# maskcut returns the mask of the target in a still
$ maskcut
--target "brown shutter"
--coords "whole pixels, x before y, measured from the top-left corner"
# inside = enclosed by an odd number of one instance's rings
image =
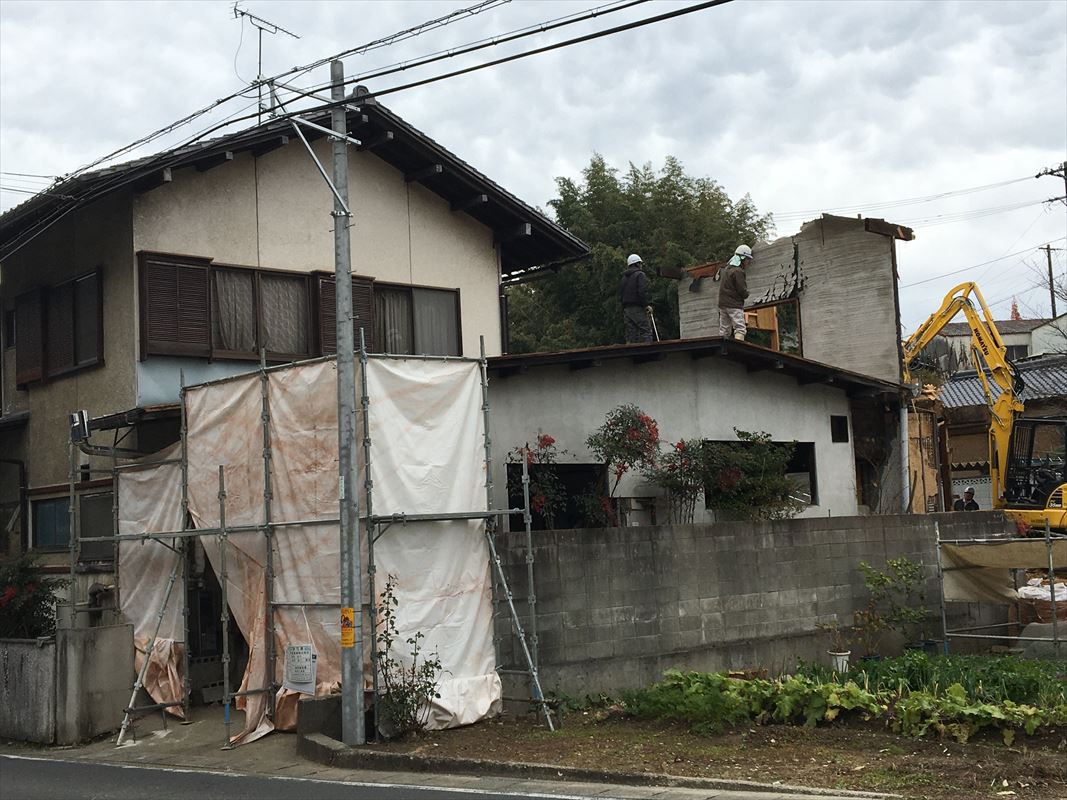
[[[336,298],[334,277],[319,272],[316,276],[317,298],[316,304],[320,355],[336,354]],[[373,279],[361,276],[352,276],[352,293],[355,346],[358,351],[359,344],[359,329],[363,327],[366,346],[369,352],[375,352],[375,339]]]
[[[74,351],[74,284],[69,282],[48,290],[47,296],[45,366],[47,375],[56,375],[71,369],[75,366]]]
[[[373,279],[353,276],[352,283],[352,292],[355,346],[358,351],[359,345],[359,329],[363,327],[365,345],[368,352],[376,352],[375,342],[376,336],[373,288]]]
[[[143,342],[143,354],[165,354],[199,356],[211,356],[210,328],[209,261],[200,259],[178,259],[150,254],[141,254],[141,318]]]
[[[15,315],[16,337],[16,384],[21,387],[33,381],[43,380],[44,374],[44,313],[43,290],[37,289],[16,298]]]
[[[319,273],[316,277],[316,300],[319,352],[323,355],[336,354],[336,308],[335,285],[334,278]]]

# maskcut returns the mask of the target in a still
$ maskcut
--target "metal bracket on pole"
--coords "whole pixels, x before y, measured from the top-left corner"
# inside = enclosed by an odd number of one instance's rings
[[[350,144],[357,146],[362,146],[362,141],[356,139],[346,135],[340,134],[328,128],[316,124],[297,116],[291,118],[291,122],[308,127],[314,130],[325,133],[330,137],[331,141],[342,140]]]
[[[314,152],[305,136],[296,122],[291,120],[291,124],[294,130],[306,148],[320,174],[327,184],[334,196],[335,202],[340,208],[331,212],[333,216],[351,216],[351,212],[345,199],[342,198],[333,182],[327,174]]]

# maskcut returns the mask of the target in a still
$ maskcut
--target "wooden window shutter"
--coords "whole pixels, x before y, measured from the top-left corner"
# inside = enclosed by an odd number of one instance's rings
[[[141,319],[143,343],[142,356],[152,354],[202,356],[206,357],[211,355],[209,273],[209,261],[200,259],[175,259],[164,256],[141,254]]]
[[[44,290],[37,289],[17,297],[15,310],[16,346],[16,384],[20,387],[34,381],[43,380],[44,374]]]
[[[48,290],[47,298],[45,362],[47,375],[56,375],[69,370],[75,366],[74,349],[74,283],[66,283]]]
[[[373,279],[353,276],[352,283],[352,292],[355,346],[358,351],[359,345],[359,329],[363,327],[365,346],[368,352],[376,352],[375,340],[376,334],[374,309]]]
[[[336,354],[336,306],[335,283],[334,278],[319,273],[316,277],[317,313],[317,324],[319,343],[319,352],[323,355]]]
[[[336,354],[336,298],[334,277],[319,272],[316,276],[317,312],[317,323],[319,342],[319,352],[323,355]],[[374,298],[373,293],[373,279],[360,276],[352,276],[352,293],[354,328],[354,340],[357,351],[359,346],[358,333],[360,326],[364,329],[365,344],[369,352],[375,352]]]

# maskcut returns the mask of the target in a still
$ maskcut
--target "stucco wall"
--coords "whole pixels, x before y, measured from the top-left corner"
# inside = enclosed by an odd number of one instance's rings
[[[595,461],[585,446],[586,437],[602,424],[606,413],[621,404],[634,403],[658,422],[661,438],[670,441],[693,438],[735,440],[734,427],[751,432],[765,431],[778,441],[814,442],[819,504],[809,507],[801,516],[853,515],[857,513],[852,436],[848,443],[831,443],[830,415],[849,415],[848,399],[842,390],[815,384],[801,386],[792,378],[767,371],[748,373],[743,365],[719,359],[694,360],[684,353],[667,356],[664,360],[635,365],[628,359],[605,360],[602,366],[575,371],[563,366],[531,367],[528,372],[490,380],[491,430],[495,459],[494,487],[499,508],[506,502],[505,453],[542,433],[553,435],[559,448],[570,452],[562,459],[579,463]],[[657,489],[643,485],[639,476],[628,474],[619,485],[618,497],[659,495]],[[698,503],[698,520],[704,514]]]
[[[804,357],[889,381],[900,382],[898,314],[894,298],[895,270],[893,260],[894,239],[865,231],[863,220],[824,218],[806,224],[798,234],[753,247],[754,260],[746,270],[750,294],[747,305],[783,298],[798,279],[794,258],[795,244],[799,262],[799,301]],[[691,278],[682,278],[678,288],[681,337],[693,338],[718,334],[718,283],[704,278],[697,293],[690,290]]]
[[[816,627],[820,623],[851,625],[853,612],[866,607],[867,597],[857,565],[862,560],[881,567],[888,558],[904,556],[925,566],[926,605],[934,612],[927,634],[940,639],[939,588],[936,579],[935,523],[943,539],[969,539],[1015,531],[1000,513],[961,513],[932,515],[823,518],[758,523],[732,523],[535,532],[533,549],[541,680],[543,688],[579,696],[642,686],[659,679],[666,668],[703,670],[766,669],[775,674],[792,669],[798,658],[827,663],[828,640]],[[525,534],[506,534],[500,551],[522,622],[528,621]],[[973,604],[948,605],[950,628],[1006,621],[1006,608]],[[521,667],[521,657],[505,614],[497,620],[503,665]],[[890,634],[883,639],[884,653],[899,649],[901,641]],[[969,651],[966,640],[955,640],[952,650]],[[505,694],[522,694],[523,686]]]
[[[131,407],[134,403],[135,328],[134,323],[135,292],[129,194],[119,192],[63,219],[3,263],[0,296],[4,310],[13,308],[15,296],[35,287],[53,285],[100,267],[102,271],[104,364],[30,385],[26,390],[15,390],[14,350],[5,350],[5,414],[30,409],[30,422],[22,431],[5,432],[2,442],[22,440],[22,452],[27,461],[29,487],[65,483],[68,477],[68,413],[83,408],[95,416]]]
[[[295,141],[256,159],[250,153],[237,154],[233,161],[203,173],[191,168],[175,171],[172,182],[137,197],[134,206],[134,248],[211,257],[220,262],[300,271],[333,270],[332,195],[303,145]],[[478,355],[480,335],[484,335],[488,354],[499,354],[501,345],[498,294],[499,266],[492,231],[465,214],[453,212],[445,201],[417,183],[406,183],[403,174],[371,153],[349,150],[352,270],[384,281],[460,289],[464,355]],[[330,164],[330,143],[324,138],[312,144],[322,163]]]

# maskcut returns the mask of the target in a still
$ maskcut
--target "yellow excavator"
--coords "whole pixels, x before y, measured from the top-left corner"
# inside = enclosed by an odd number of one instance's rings
[[[990,411],[989,460],[993,508],[1001,510],[1018,521],[1021,530],[1043,530],[1047,522],[1054,531],[1067,532],[1067,510],[1064,505],[1067,489],[1065,466],[1067,459],[1067,420],[1023,418],[1024,405],[1019,396],[1024,388],[1024,382],[1013,364],[1006,358],[1006,348],[980,291],[972,281],[955,286],[946,296],[941,306],[903,344],[904,382],[911,384],[910,368],[917,356],[960,311],[964,312],[971,334],[971,356]]]

